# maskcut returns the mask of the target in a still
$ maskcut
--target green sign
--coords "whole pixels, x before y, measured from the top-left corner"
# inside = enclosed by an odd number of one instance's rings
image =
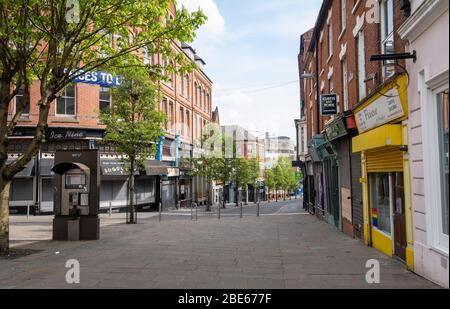
[[[303,179],[303,173],[299,172],[296,172],[295,175],[297,181],[299,181]]]

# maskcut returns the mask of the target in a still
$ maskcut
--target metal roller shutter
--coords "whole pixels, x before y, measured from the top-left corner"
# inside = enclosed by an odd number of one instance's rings
[[[403,172],[403,152],[399,150],[399,147],[392,147],[386,148],[381,149],[368,151],[366,154],[366,164],[368,173],[396,172]]]

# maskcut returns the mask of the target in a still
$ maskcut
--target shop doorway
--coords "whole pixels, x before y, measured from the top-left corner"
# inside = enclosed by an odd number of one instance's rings
[[[404,176],[403,172],[392,172],[390,173],[376,173],[370,174],[371,220],[371,231],[372,245],[382,251],[389,255],[393,255],[406,262],[407,235],[406,234],[406,208],[405,201]]]
[[[333,158],[324,161],[325,171],[325,179],[326,201],[326,221],[330,224],[334,225],[336,228],[340,228],[340,214],[339,191],[339,171],[337,161]]]
[[[405,196],[404,181],[404,177],[403,173],[393,173],[394,197],[395,198],[394,203],[394,254],[399,258],[404,261],[406,261],[407,235],[406,236]]]

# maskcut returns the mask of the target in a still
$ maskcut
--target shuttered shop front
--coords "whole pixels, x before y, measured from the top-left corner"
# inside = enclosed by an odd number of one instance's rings
[[[403,172],[403,152],[397,147],[386,147],[376,150],[366,151],[366,162],[367,172],[370,173],[398,172]]]

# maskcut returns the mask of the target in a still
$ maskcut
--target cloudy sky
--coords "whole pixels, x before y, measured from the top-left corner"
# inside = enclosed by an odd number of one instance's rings
[[[214,83],[213,88],[213,105],[218,106],[220,110],[221,124],[232,125],[236,124],[259,132],[262,136],[266,131],[278,135],[285,135],[295,139],[295,130],[294,119],[299,118],[299,91],[297,58],[300,34],[313,27],[322,1],[318,0],[177,0],[189,10],[195,10],[200,7],[208,17],[206,24],[200,29],[196,40],[192,45],[207,64],[205,70]]]

